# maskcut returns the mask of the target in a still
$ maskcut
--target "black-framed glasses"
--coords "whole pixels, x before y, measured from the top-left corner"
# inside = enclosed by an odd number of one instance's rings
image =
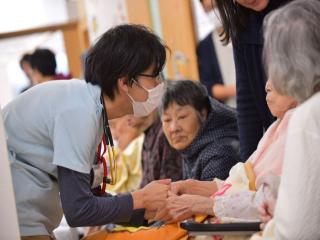
[[[150,74],[146,74],[140,73],[142,74],[138,74],[135,76],[140,76],[152,78],[156,78],[156,81],[160,83],[164,82],[164,77],[163,72],[159,72],[159,73],[155,75],[154,73],[154,75]],[[135,78],[137,77],[132,78],[136,81],[139,81]]]

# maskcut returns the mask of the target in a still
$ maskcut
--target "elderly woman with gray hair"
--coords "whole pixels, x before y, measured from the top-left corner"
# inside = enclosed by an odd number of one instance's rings
[[[216,180],[209,183],[193,181],[176,182],[171,184],[171,190],[181,195],[177,197],[169,195],[166,207],[162,208],[156,217],[165,221],[179,221],[195,214],[205,214],[214,215],[221,219],[236,219],[255,220],[257,216],[256,208],[261,200],[268,201],[267,192],[260,194],[266,184],[266,176],[274,174],[282,177],[282,164],[285,158],[284,174],[277,208],[278,212],[275,219],[279,222],[277,230],[280,236],[286,236],[287,232],[293,232],[284,239],[302,239],[304,235],[299,235],[300,230],[291,226],[302,226],[312,218],[312,230],[307,229],[309,234],[313,234],[320,221],[320,208],[318,203],[320,199],[320,189],[312,183],[319,174],[320,170],[320,162],[316,161],[320,154],[320,107],[319,83],[320,75],[320,30],[318,26],[320,19],[320,1],[312,0],[298,0],[270,14],[265,22],[265,43],[264,54],[269,78],[266,87],[268,105],[272,113],[278,120],[270,127],[261,140],[257,149],[246,162],[252,164],[257,192],[243,188],[237,191],[238,182],[233,180],[238,178],[236,165],[230,172],[229,177],[221,187]],[[295,114],[291,110],[297,103],[301,105]],[[308,239],[320,239],[320,232],[319,235],[311,235]],[[204,197],[213,194],[210,205],[210,200]],[[313,215],[314,209],[318,210],[319,215]],[[303,196],[304,188],[308,190]],[[288,135],[288,127],[290,123],[290,130]],[[312,204],[317,205],[310,208]]]
[[[215,179],[211,181],[191,175],[188,180],[171,183],[171,192],[165,206],[157,211],[155,218],[167,222],[174,222],[183,220],[197,214],[215,215],[220,221],[258,221],[259,214],[257,209],[264,197],[263,187],[267,184],[266,180],[270,174],[278,177],[281,173],[288,122],[296,105],[296,101],[291,97],[280,94],[274,90],[272,83],[268,81],[266,86],[267,95],[266,99],[271,112],[278,120],[270,126],[255,151],[245,163],[238,163],[232,167],[225,181],[221,181],[219,175],[215,174]],[[187,157],[184,163],[187,171],[193,165],[194,173],[203,168],[208,158],[212,158],[211,166],[220,162],[220,166],[226,166],[227,161],[216,161],[214,153],[221,149],[225,149],[223,138],[216,138],[222,133],[227,141],[226,134],[231,131],[226,128],[229,118],[222,118],[221,110],[217,112],[218,106],[214,106],[207,120],[204,128],[199,132],[191,120],[194,114],[186,113],[194,108],[180,99],[187,95],[196,105],[203,106],[200,98],[193,93],[197,91],[188,91],[184,81],[176,83],[167,90],[163,98],[162,115],[163,128],[169,142],[173,147],[182,151]],[[201,107],[197,112],[201,120],[207,114]],[[220,150],[220,156],[229,156]],[[208,148],[203,148],[204,144],[211,143]],[[193,137],[192,132],[198,133],[198,137]],[[217,129],[212,134],[210,129]],[[215,172],[220,168],[216,165]],[[193,155],[189,155],[192,149]],[[207,126],[217,126],[212,128]]]
[[[290,121],[284,159],[283,171],[274,218],[276,239],[320,239],[319,225],[320,221],[320,189],[318,185],[320,169],[320,56],[320,0],[297,0],[275,11],[266,18],[265,25],[265,56],[268,75],[276,90],[294,98],[300,103]]]

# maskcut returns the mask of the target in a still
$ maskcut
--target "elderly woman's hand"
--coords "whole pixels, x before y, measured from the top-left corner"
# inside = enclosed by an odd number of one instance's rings
[[[215,181],[201,181],[192,179],[188,179],[186,180],[174,182],[171,183],[171,192],[177,195],[187,194],[204,196],[205,197],[209,197],[217,191],[217,186]]]
[[[170,188],[171,179],[164,179],[160,180],[154,181],[150,183],[143,188],[144,194],[144,200],[145,204],[144,208],[150,211],[155,210],[156,210],[163,205],[166,200],[168,196],[168,192]]]
[[[258,209],[260,215],[260,219],[262,223],[261,222],[260,228],[263,230],[266,224],[273,218],[273,214],[269,212],[270,210],[269,211],[269,206],[267,202],[264,202]]]
[[[260,219],[262,223],[261,225],[261,229],[264,229],[265,226],[273,217],[276,205],[277,198],[277,194],[280,182],[280,177],[272,174],[268,175],[261,179],[264,183],[263,187],[263,191],[265,198],[265,200],[258,209],[260,215]]]
[[[178,196],[169,191],[169,196],[167,200],[165,205],[160,209],[158,211],[155,217],[155,220],[159,220],[170,223],[174,222],[178,222],[189,218],[196,214],[206,214],[213,215],[213,199],[196,195],[191,195],[185,194]]]
[[[179,196],[169,192],[169,196],[164,206],[161,207],[158,211],[155,217],[155,220],[160,220],[166,222],[177,222],[192,217],[193,214],[191,210],[192,208],[192,204],[195,200],[196,195],[188,195],[186,194]]]
[[[172,181],[170,189],[173,194],[178,195],[186,194],[187,192],[187,188],[188,190],[191,186],[191,184],[192,180],[188,179],[189,180],[184,180],[173,182]]]

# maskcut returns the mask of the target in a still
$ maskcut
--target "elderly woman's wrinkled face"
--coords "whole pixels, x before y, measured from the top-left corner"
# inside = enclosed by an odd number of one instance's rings
[[[273,87],[272,82],[268,79],[265,89],[267,94],[266,96],[266,100],[269,108],[273,116],[277,117],[277,118],[281,119],[288,110],[293,108],[297,106],[297,101],[293,99],[294,98],[288,96],[282,95],[276,91]]]
[[[236,0],[236,2],[244,7],[251,9],[255,11],[261,11],[266,8],[269,3],[269,0]]]
[[[162,122],[163,126],[163,130],[168,141],[171,146],[177,150],[182,150],[188,147],[192,143],[198,132],[201,125],[200,121],[199,114],[194,108],[189,105],[181,106],[175,103],[171,103],[168,107],[163,113],[161,117]]]

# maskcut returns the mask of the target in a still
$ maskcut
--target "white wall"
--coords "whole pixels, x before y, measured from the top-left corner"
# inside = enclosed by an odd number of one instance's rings
[[[68,21],[68,17],[66,5],[66,0],[0,0],[0,32],[5,32],[14,31],[52,24],[64,22]]]
[[[199,0],[192,0],[193,11],[195,26],[197,40],[200,41],[206,37],[209,33],[213,31],[214,27],[215,27],[213,22],[210,22],[210,20],[204,10]]]
[[[199,0],[192,0],[193,7],[193,11],[195,27],[198,42],[204,39],[209,33],[213,32],[213,30],[218,28],[222,26],[218,10],[216,9],[208,13],[205,12]],[[225,46],[221,43],[220,38],[217,32],[215,31],[212,38],[216,52],[224,82],[226,85],[235,84],[235,69],[233,57],[232,44]],[[227,104],[233,107],[237,106],[236,105],[236,98],[228,99]]]
[[[89,32],[90,42],[94,43],[98,37],[111,27],[121,24],[128,23],[128,16],[127,11],[126,4],[125,0],[85,0],[85,9],[87,17],[87,23]]]

